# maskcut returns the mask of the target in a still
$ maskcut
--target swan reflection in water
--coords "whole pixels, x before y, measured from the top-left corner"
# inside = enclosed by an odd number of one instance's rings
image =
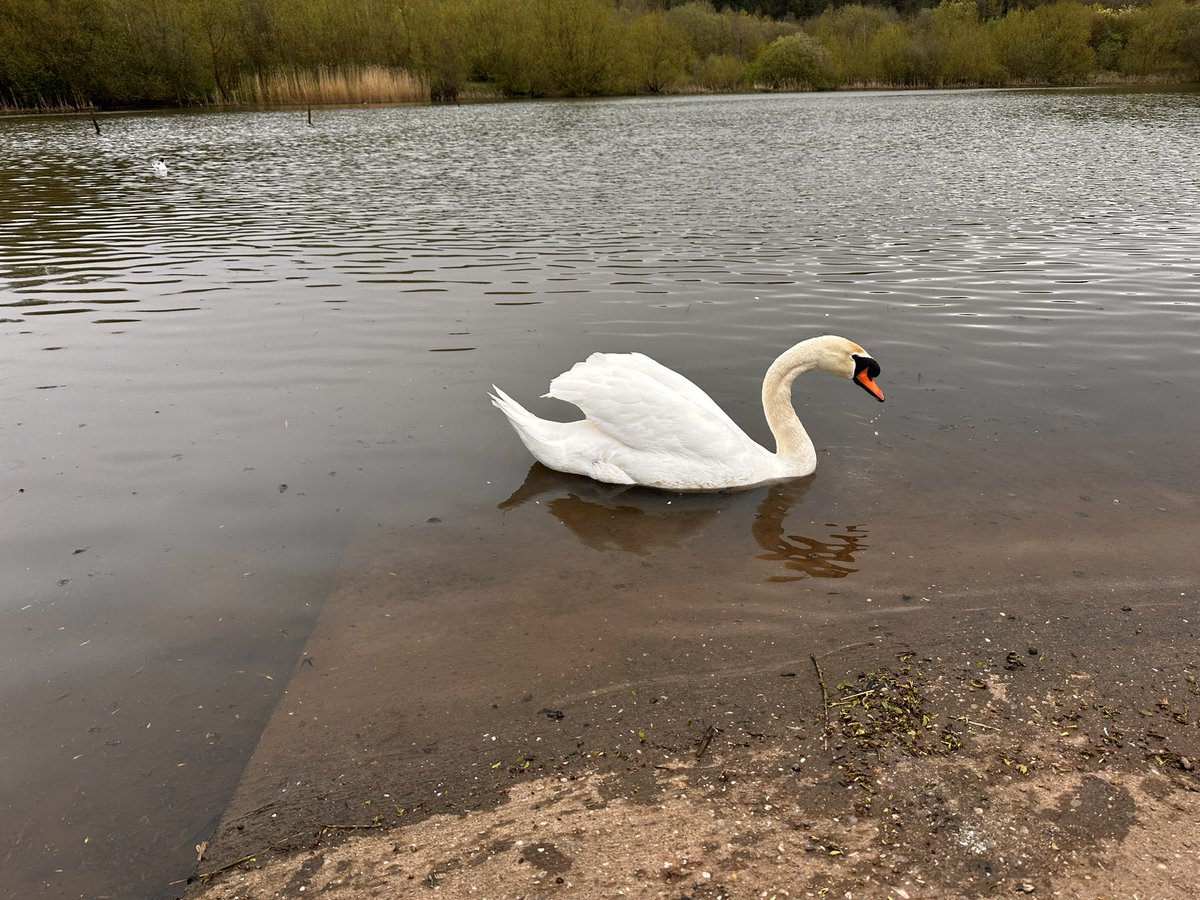
[[[764,552],[757,558],[780,565],[781,570],[767,576],[766,581],[785,582],[815,577],[840,578],[856,572],[855,557],[867,548],[865,526],[826,524],[819,535],[808,536],[786,533],[786,520],[793,508],[800,503],[812,484],[812,478],[793,480],[743,492],[673,494],[640,487],[607,485],[585,477],[559,473],[535,462],[521,487],[497,507],[505,511],[535,500],[568,528],[584,545],[599,551],[617,550],[645,557],[657,548],[675,548],[705,532],[720,518],[750,519],[750,533]]]

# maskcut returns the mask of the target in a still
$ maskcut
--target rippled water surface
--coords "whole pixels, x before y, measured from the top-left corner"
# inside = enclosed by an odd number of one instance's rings
[[[947,515],[968,529],[1010,514],[1035,533],[1039,507],[1070,495],[1167,514],[1195,492],[1200,431],[1200,93],[1030,91],[739,97],[320,111],[310,128],[301,112],[107,115],[98,137],[83,118],[0,119],[0,729],[0,863],[8,896],[173,895],[217,817],[298,654],[352,535],[376,522],[470,521],[496,537],[480,568],[502,565],[506,522],[525,515],[529,527],[609,553],[686,544],[759,559],[764,582],[847,577],[896,553],[949,542]],[[797,388],[821,461],[811,482],[732,497],[670,499],[646,491],[622,497],[535,469],[483,392],[493,381],[543,415],[570,414],[539,398],[550,378],[594,350],[640,350],[689,375],[755,437],[769,442],[756,397],[765,366],[794,340],[830,331],[863,343],[882,363],[887,406],[818,375]],[[885,508],[896,537],[886,550],[874,541]],[[997,487],[1020,511],[989,505]]]

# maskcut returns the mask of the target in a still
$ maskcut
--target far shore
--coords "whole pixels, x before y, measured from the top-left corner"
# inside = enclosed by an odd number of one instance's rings
[[[659,93],[607,94],[582,97],[554,96],[507,96],[484,85],[473,85],[452,100],[434,99],[429,96],[400,96],[390,99],[361,100],[347,99],[338,100],[290,98],[283,102],[217,102],[199,101],[169,105],[153,105],[103,108],[92,106],[17,107],[0,104],[0,118],[46,115],[102,116],[135,113],[202,111],[228,112],[267,111],[306,111],[322,109],[415,107],[471,104],[638,99],[702,96],[756,96],[798,94],[1010,90],[1030,90],[1145,89],[1200,89],[1200,82],[1179,76],[1124,76],[1117,73],[1102,73],[1082,82],[1069,84],[1031,81],[1016,81],[999,84],[902,85],[881,83],[851,84],[823,90],[764,90],[749,86],[734,90],[712,90],[697,85]]]

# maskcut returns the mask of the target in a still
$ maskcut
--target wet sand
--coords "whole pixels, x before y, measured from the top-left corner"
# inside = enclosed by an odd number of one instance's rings
[[[364,525],[345,554],[340,577],[218,830],[204,849],[189,898],[409,896],[437,888],[446,896],[720,896],[973,897],[1009,896],[1184,898],[1200,883],[1200,726],[1193,535],[1200,513],[1193,496],[1155,481],[1122,498],[1080,488],[1061,454],[1014,490],[1001,472],[938,486],[935,444],[901,475],[879,465],[828,464],[812,483],[714,502],[649,494],[615,495],[536,469],[495,530],[477,516]],[[807,541],[792,520],[839,506],[824,493],[854,475],[871,501],[869,529],[841,502],[842,523],[812,523]],[[735,539],[750,533],[760,553]]]

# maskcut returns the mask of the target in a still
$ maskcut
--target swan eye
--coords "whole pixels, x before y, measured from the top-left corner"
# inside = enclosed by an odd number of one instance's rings
[[[872,380],[878,377],[881,371],[879,364],[871,357],[851,355],[855,362],[855,368],[853,378],[857,379],[859,375],[865,371],[868,378]]]

